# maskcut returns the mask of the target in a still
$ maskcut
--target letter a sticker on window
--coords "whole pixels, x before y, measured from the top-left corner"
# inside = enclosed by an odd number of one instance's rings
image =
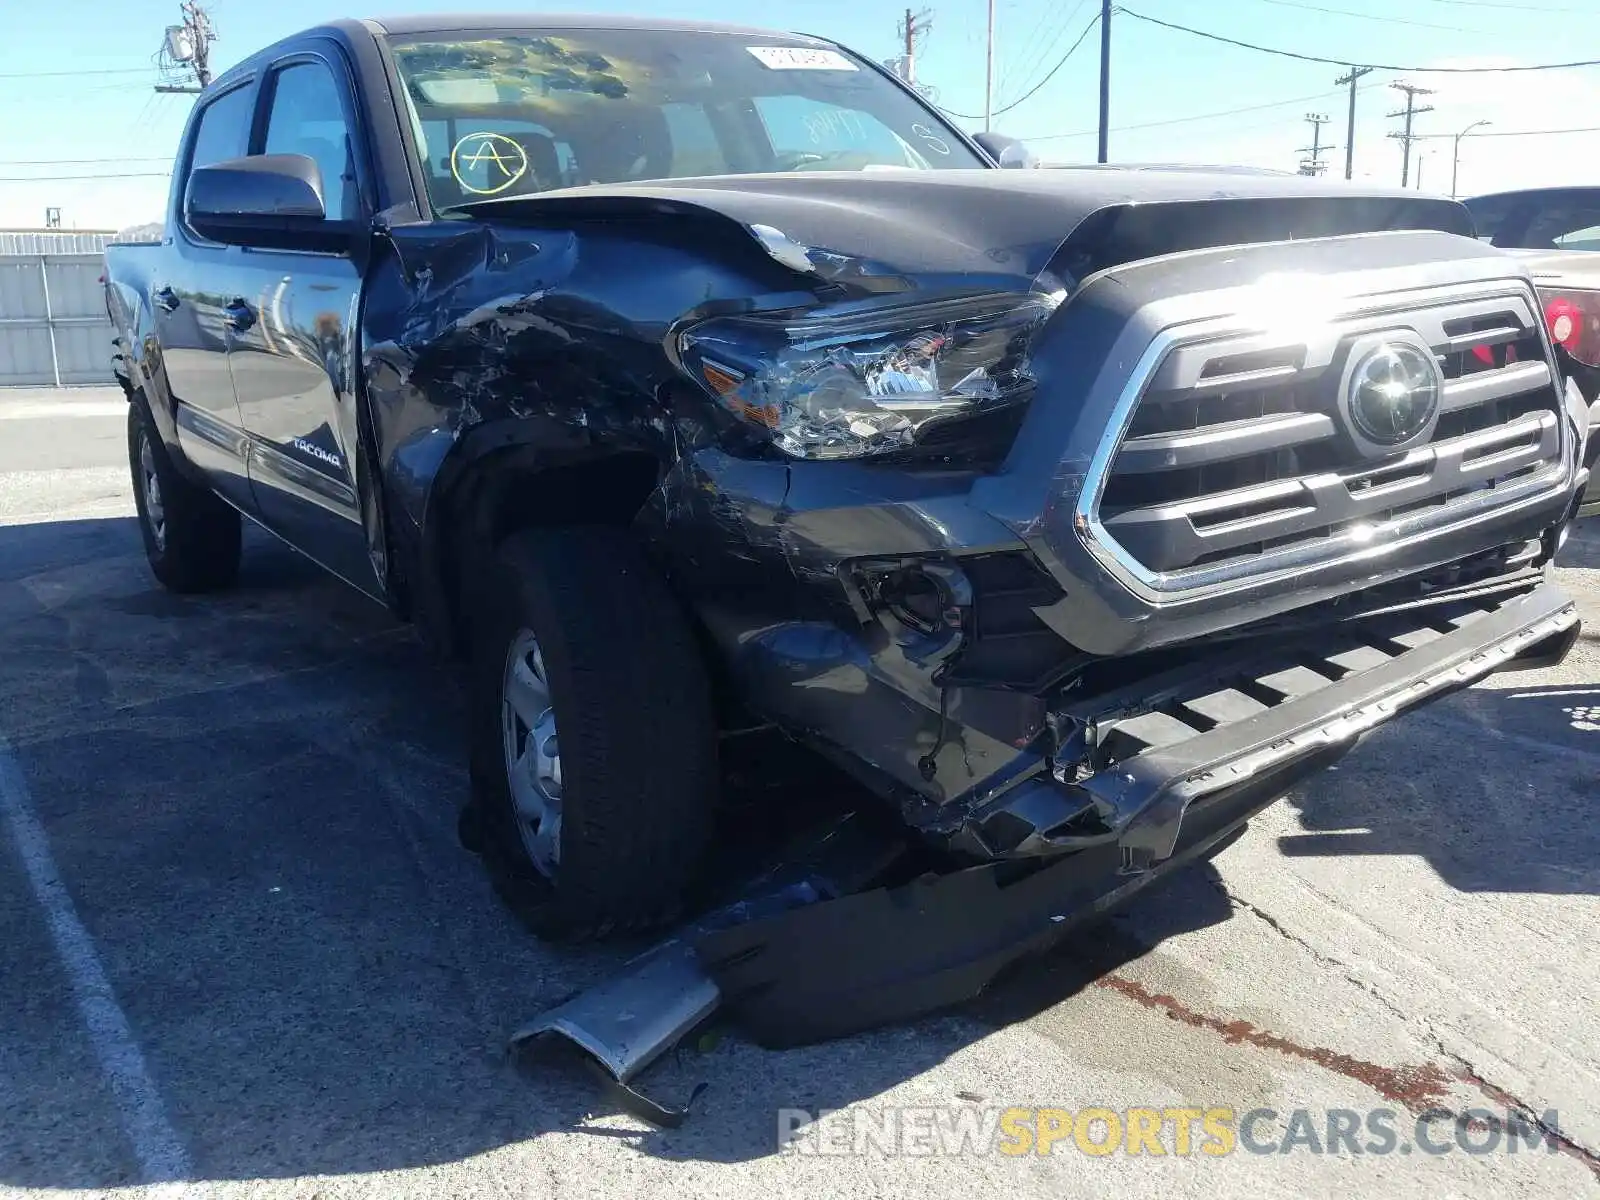
[[[826,70],[855,71],[860,69],[842,54],[835,50],[798,47],[772,46],[753,46],[746,49],[767,68],[777,70]]]

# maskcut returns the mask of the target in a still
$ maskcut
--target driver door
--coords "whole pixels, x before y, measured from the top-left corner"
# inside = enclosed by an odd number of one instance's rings
[[[379,595],[379,580],[371,559],[354,465],[359,445],[357,416],[358,338],[362,269],[347,253],[244,247],[234,279],[237,293],[229,297],[230,365],[241,419],[250,441],[249,473],[261,521],[297,548],[362,590]],[[360,158],[348,74],[336,56],[301,51],[273,64],[263,84],[267,98],[262,153],[292,153],[310,156],[320,167],[327,218],[365,222],[369,215],[357,166]]]

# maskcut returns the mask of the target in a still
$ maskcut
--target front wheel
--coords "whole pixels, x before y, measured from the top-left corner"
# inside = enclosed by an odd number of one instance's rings
[[[710,840],[717,782],[716,731],[710,691],[692,631],[675,598],[624,530],[597,528],[528,530],[514,535],[498,548],[483,578],[471,580],[465,592],[474,641],[469,696],[475,820],[472,837],[501,896],[518,917],[541,938],[573,940],[647,928],[672,919],[700,870]]]
[[[130,401],[127,431],[130,467],[137,515],[147,558],[155,577],[170,590],[181,593],[214,591],[234,583],[241,559],[241,520],[238,512],[210,491],[179,474],[140,399]]]

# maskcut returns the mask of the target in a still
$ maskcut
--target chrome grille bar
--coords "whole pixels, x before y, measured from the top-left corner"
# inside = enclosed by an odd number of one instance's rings
[[[1503,279],[1479,284],[1364,298],[1357,308],[1288,335],[1226,328],[1221,321],[1162,336],[1141,361],[1136,395],[1102,477],[1087,479],[1080,532],[1096,555],[1153,599],[1179,598],[1230,580],[1245,582],[1293,564],[1315,565],[1479,517],[1496,504],[1522,503],[1560,483],[1563,470],[1561,396],[1536,297],[1525,283]],[[1443,379],[1437,428],[1426,443],[1379,458],[1363,452],[1349,434],[1340,386],[1355,339],[1391,332],[1420,339],[1440,362]]]

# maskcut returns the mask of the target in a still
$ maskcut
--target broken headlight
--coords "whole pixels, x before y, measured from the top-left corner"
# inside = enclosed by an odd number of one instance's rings
[[[1033,384],[1027,355],[1032,334],[1060,302],[1060,295],[1038,293],[936,302],[849,314],[716,318],[684,332],[679,345],[686,368],[730,412],[765,429],[774,445],[792,457],[812,459],[857,458],[910,447],[928,425],[1027,400]]]

